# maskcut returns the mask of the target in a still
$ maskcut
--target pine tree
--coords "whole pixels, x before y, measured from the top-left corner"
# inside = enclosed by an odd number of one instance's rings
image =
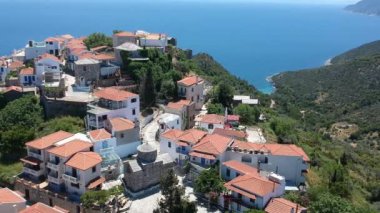
[[[142,93],[142,97],[143,105],[146,107],[150,107],[154,106],[156,99],[155,87],[153,79],[153,73],[151,67],[148,69],[147,69],[143,83],[141,86],[142,90],[141,95]]]

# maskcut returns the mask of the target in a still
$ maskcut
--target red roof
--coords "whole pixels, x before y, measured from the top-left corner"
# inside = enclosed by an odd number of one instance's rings
[[[29,68],[25,68],[21,69],[19,74],[22,75],[34,75],[35,74],[34,69],[35,68],[27,67]]]
[[[176,83],[182,84],[186,86],[191,86],[198,83],[203,82],[203,79],[198,76],[190,76],[186,77]]]
[[[22,88],[18,86],[9,86],[8,88],[7,86],[5,92],[14,91],[22,92]]]
[[[247,134],[244,132],[243,131],[239,131],[231,129],[226,129],[216,128],[213,132],[213,134],[218,134],[223,136],[235,138],[239,138],[243,139],[247,137]]]
[[[90,137],[93,141],[97,141],[109,139],[112,137],[110,133],[103,128],[101,129],[99,129],[88,132],[88,133]]]
[[[170,129],[161,134],[161,136],[171,140],[177,140],[180,136],[184,134],[184,132],[180,130],[176,129]]]
[[[17,193],[16,192],[11,190],[7,188],[0,188],[0,205],[4,203],[19,203],[26,202],[26,200]]]
[[[135,123],[129,120],[124,118],[117,117],[115,118],[110,119],[110,122],[113,130],[116,131],[123,131],[135,128]]]
[[[306,210],[307,209],[303,207],[298,204],[292,202],[283,198],[272,198],[268,203],[265,209],[265,212],[268,213],[279,213],[288,212],[301,213],[301,212]]]
[[[38,60],[46,59],[50,59],[56,61],[57,63],[61,63],[61,62],[56,56],[46,53],[38,57]]]
[[[91,147],[92,147],[92,144],[91,143],[79,140],[74,140],[69,142],[68,142],[60,146],[49,149],[48,152],[55,155],[62,157],[69,157],[80,151],[85,151]]]
[[[9,68],[12,70],[18,69],[24,66],[23,62],[19,61],[14,61],[10,63]]]
[[[59,131],[48,135],[34,140],[26,143],[26,146],[31,147],[37,149],[44,149],[54,145],[56,143],[60,141],[70,137],[74,134],[63,131]]]
[[[201,118],[201,122],[205,123],[220,124],[224,124],[225,122],[225,117],[223,115],[211,114],[206,114]]]
[[[107,60],[114,60],[115,58],[115,56],[113,55],[101,53],[97,54],[94,54],[92,57],[93,59],[102,61]]]
[[[93,167],[102,162],[102,158],[101,157],[98,153],[92,152],[78,152],[65,163],[68,166],[84,171]]]
[[[191,101],[189,100],[179,100],[181,101],[173,102],[169,102],[167,106],[169,108],[175,109],[178,110],[184,108],[185,106],[189,106],[191,103]]]
[[[260,175],[257,171],[257,169],[253,167],[243,163],[235,160],[231,160],[231,161],[224,162],[223,165],[234,170],[239,172],[242,175],[248,174],[256,176],[260,176]]]
[[[123,101],[129,99],[129,98],[138,97],[138,95],[127,91],[118,89],[113,87],[108,87],[103,89],[102,89],[95,92],[94,95],[100,98],[101,98],[114,101]]]
[[[186,147],[190,145],[184,142],[178,141],[176,143],[177,146],[182,146]]]
[[[87,189],[93,189],[102,184],[107,180],[103,177],[100,177],[92,181],[87,185]]]
[[[232,141],[232,140],[233,139],[222,136],[214,134],[210,135],[208,135],[201,140],[200,142],[193,146],[192,151],[195,152],[207,154],[211,154],[212,155],[217,156],[224,152]]]
[[[114,35],[118,37],[135,37],[136,36],[135,33],[124,31],[125,32],[121,32],[114,34]]]
[[[239,176],[228,182],[224,185],[227,189],[240,193],[241,193],[242,190],[244,193],[243,195],[251,198],[257,196],[261,196],[262,197],[267,195],[275,190],[280,185],[266,178],[258,176],[248,174],[246,175]]]
[[[196,157],[203,158],[211,160],[215,160],[216,158],[214,155],[202,153],[194,152],[190,152],[189,155],[193,157]]]
[[[188,129],[190,130],[186,130],[178,139],[178,140],[186,142],[192,145],[196,144],[197,143],[204,137],[207,135],[207,132],[205,132],[201,130],[193,129]]]
[[[35,204],[20,211],[19,213],[64,213],[68,212],[67,210],[60,208],[51,207],[45,204],[39,202]]]

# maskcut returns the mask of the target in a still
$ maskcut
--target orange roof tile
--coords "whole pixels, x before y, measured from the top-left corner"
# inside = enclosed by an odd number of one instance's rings
[[[121,32],[114,34],[114,35],[118,37],[135,37],[136,36],[135,33],[124,31],[125,32]]]
[[[27,67],[29,68],[25,68],[21,69],[19,74],[22,75],[34,75],[35,74],[34,69],[35,68]]]
[[[227,167],[235,170],[242,174],[248,174],[256,176],[260,176],[260,175],[257,171],[257,169],[253,167],[243,163],[235,160],[231,160],[231,161],[224,162],[223,165]]]
[[[114,101],[123,101],[130,98],[137,97],[138,97],[138,95],[124,90],[120,90],[116,88],[112,87],[109,87],[102,89],[95,92],[94,95],[100,98],[101,98]]]
[[[240,138],[242,139],[247,137],[247,134],[244,132],[243,131],[239,131],[231,129],[226,129],[216,128],[213,132],[213,134],[217,134],[228,137],[236,138]]]
[[[201,122],[207,123],[218,124],[224,124],[225,120],[225,117],[223,115],[211,114],[206,114],[201,118]]]
[[[197,143],[204,137],[207,135],[207,132],[205,132],[201,130],[194,129],[190,129],[183,132],[185,133],[179,137],[178,140],[186,142],[192,145],[196,144]]]
[[[26,200],[17,193],[16,192],[11,190],[8,188],[0,188],[0,205],[4,203],[17,203],[26,202]]]
[[[97,141],[109,139],[112,137],[110,133],[103,128],[101,129],[99,129],[88,132],[88,133],[90,137],[93,141]]]
[[[100,185],[100,184],[104,183],[106,179],[104,177],[100,177],[92,181],[87,185],[87,189],[93,189]]]
[[[102,162],[102,158],[101,157],[98,153],[92,152],[78,152],[65,163],[68,166],[84,171],[93,167]]]
[[[246,175],[239,176],[228,182],[224,185],[226,188],[232,191],[240,190],[255,196],[260,196],[262,197],[270,193],[274,190],[280,185],[266,178],[248,174]]]
[[[292,202],[283,198],[272,198],[268,203],[265,209],[265,212],[268,213],[279,213],[288,212],[301,213],[301,212],[306,210],[307,209],[303,207],[298,204]]]
[[[99,54],[94,54],[92,57],[93,59],[102,61],[107,60],[114,60],[115,58],[115,56],[113,55],[101,53]]]
[[[54,145],[56,143],[60,141],[70,137],[74,134],[63,131],[59,131],[48,135],[34,140],[26,143],[26,146],[31,147],[37,149],[44,149]]]
[[[99,46],[91,48],[91,51],[97,51],[105,49],[109,48],[107,47],[109,46],[105,46],[103,45],[104,46]]]
[[[9,86],[8,88],[7,86],[5,92],[14,91],[22,92],[22,88],[18,86]]]
[[[56,56],[46,53],[38,57],[38,60],[47,59],[51,59],[59,63],[62,63]]]
[[[176,129],[170,129],[161,134],[161,136],[171,140],[177,140],[180,136],[184,134],[184,132],[180,130]]]
[[[113,130],[116,131],[122,131],[131,129],[135,128],[135,126],[134,122],[124,118],[116,117],[118,118],[114,118],[110,119],[110,122]]]
[[[191,101],[189,100],[179,100],[181,101],[173,102],[169,102],[167,106],[169,108],[175,109],[178,110],[184,108],[185,106],[189,106],[191,103]]]
[[[208,135],[201,140],[200,142],[193,146],[192,151],[200,153],[213,154],[211,155],[217,156],[225,151],[230,143],[232,142],[232,139],[230,138],[214,134],[212,135]]]
[[[24,63],[20,61],[14,61],[10,63],[9,68],[12,70],[18,69],[24,66]]]
[[[216,158],[214,155],[201,153],[197,152],[190,152],[189,155],[193,157],[196,157],[203,158],[211,160],[215,160]]]
[[[64,144],[60,146],[55,147],[48,150],[49,153],[52,154],[62,157],[66,158],[71,156],[78,152],[83,151],[92,147],[92,144],[91,143],[79,140],[76,139],[76,140],[71,141]]]
[[[190,145],[184,142],[178,141],[176,143],[177,146],[182,146],[186,147]]]
[[[203,82],[203,79],[198,76],[188,76],[190,77],[186,77],[176,83],[182,84],[186,86],[191,86],[198,83]]]
[[[67,211],[67,210],[60,208],[54,208],[42,203],[39,202],[35,204],[20,211],[19,213],[66,213]]]

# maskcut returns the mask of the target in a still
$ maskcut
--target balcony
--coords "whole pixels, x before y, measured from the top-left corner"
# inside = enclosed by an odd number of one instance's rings
[[[73,174],[67,173],[65,174],[63,174],[62,177],[64,180],[70,182],[74,184],[78,184],[80,179],[80,178],[79,176],[75,177],[71,175]]]
[[[23,172],[37,177],[41,175],[42,173],[42,171],[38,168],[39,169],[35,168],[23,167]]]
[[[29,151],[28,155],[32,157],[36,158],[43,161],[42,155],[36,152],[30,151]]]
[[[61,168],[60,167],[58,162],[48,162],[47,164],[47,168],[49,168],[53,170],[57,171]]]
[[[183,150],[179,148],[177,148],[176,150],[176,154],[177,153],[185,155],[188,155],[189,151],[187,150]]]
[[[48,181],[55,184],[59,185],[60,183],[59,179],[57,174],[51,173],[48,175]]]

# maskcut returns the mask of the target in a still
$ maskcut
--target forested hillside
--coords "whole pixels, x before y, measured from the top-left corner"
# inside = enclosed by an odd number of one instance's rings
[[[362,13],[370,15],[380,15],[380,1],[378,0],[361,0],[361,1],[353,5],[350,5],[346,7],[347,10],[355,12]]]
[[[378,40],[361,46],[348,51],[344,53],[333,58],[331,61],[332,64],[335,64],[348,62],[356,59],[363,58],[370,56],[377,55],[375,54],[380,54],[380,40]]]

